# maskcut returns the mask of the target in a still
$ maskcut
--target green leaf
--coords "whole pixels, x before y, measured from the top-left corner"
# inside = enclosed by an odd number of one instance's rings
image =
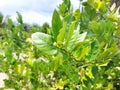
[[[39,32],[35,32],[37,33],[32,34],[32,39],[33,43],[41,52],[42,53],[46,55],[53,55],[57,54],[57,50],[53,45],[52,37],[50,35]]]
[[[92,78],[91,78],[87,75],[85,75],[85,77],[89,83],[90,85],[90,83],[93,84],[93,82]]]
[[[99,52],[100,54],[100,49],[99,51],[100,47],[99,49],[99,44],[98,40],[94,39],[96,40],[92,41],[90,45],[91,49],[89,53],[86,57],[86,59],[90,60],[88,61],[96,60],[96,57],[97,59]]]
[[[2,13],[0,13],[0,25],[2,22],[4,17]]]
[[[90,83],[86,80],[83,80],[84,85],[87,87],[89,84]]]
[[[83,57],[89,53],[90,49],[89,47],[80,47],[82,48],[78,48],[75,52],[73,52],[74,57],[75,55],[76,60],[80,61]]]
[[[13,57],[12,52],[12,47],[8,46],[6,46],[4,50],[5,56],[9,62],[10,61],[11,61]]]
[[[58,8],[59,8],[59,11],[62,16],[65,16],[66,8],[66,7],[65,3],[61,3],[63,4],[60,4]]]
[[[92,69],[92,74],[95,78],[98,73],[98,67],[97,66],[93,66]]]
[[[91,5],[87,5],[85,8],[85,18],[89,18],[87,19],[90,20],[94,19],[96,15],[96,12],[95,7],[94,9]]]
[[[83,42],[84,41],[87,34],[87,32],[84,32],[85,33],[79,34],[79,29],[78,30],[74,30],[73,34],[70,40],[69,41],[67,46],[67,49],[68,51],[72,51],[74,49],[78,43]],[[79,27],[78,27],[79,28]]]
[[[35,64],[38,66],[39,66],[39,70],[44,74],[48,74],[50,72],[49,65],[49,64],[44,62],[40,62]],[[34,66],[35,66],[35,65],[34,64]],[[37,68],[37,67],[36,66],[36,68]]]
[[[18,12],[17,11],[18,18],[17,16],[17,21],[21,24],[23,24],[22,15]]]
[[[60,30],[62,27],[62,22],[58,13],[55,9],[52,17],[52,33],[55,40],[56,40]]]
[[[12,20],[9,18],[8,17],[7,21],[11,29],[12,28],[13,28],[14,25]]]
[[[50,66],[52,71],[56,71],[61,64],[62,66],[63,60],[63,55],[60,53],[59,53],[55,56],[53,56],[51,61]]]
[[[64,18],[64,21],[68,23],[69,25],[71,23],[73,19],[73,15],[71,13],[67,14]]]
[[[63,26],[60,30],[59,35],[57,37],[57,43],[59,44],[63,44],[64,42],[64,40],[66,32],[67,23],[65,22],[64,21]]]
[[[75,21],[71,23],[67,36],[66,41],[66,45],[67,45],[73,34],[75,27],[76,22]]]
[[[100,7],[99,10],[102,14],[103,13],[106,11],[106,4],[103,2],[102,2]]]
[[[78,8],[74,13],[75,20],[76,19],[80,19],[80,10]]]
[[[114,56],[118,51],[118,49],[115,45],[114,47],[109,48],[105,48],[104,46],[105,50],[101,52],[101,53],[97,58],[97,60],[105,60],[106,58],[106,60],[110,58],[114,57]]]

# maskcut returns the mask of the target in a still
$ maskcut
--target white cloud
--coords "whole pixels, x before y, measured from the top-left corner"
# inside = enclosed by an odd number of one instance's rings
[[[53,10],[56,6],[56,4],[57,6],[59,2],[63,0],[0,0],[0,11],[4,12],[7,11],[8,11],[9,14],[9,9],[13,14],[13,12],[18,11],[30,10],[41,11],[48,11],[48,12]]]
[[[26,12],[21,12],[23,19],[24,23],[32,24],[36,24],[34,23],[41,25],[45,22],[51,23],[51,14],[50,16],[46,14],[46,15],[43,13],[40,14],[40,13],[33,11],[24,11]],[[12,20],[15,21],[16,21],[17,15],[18,14],[15,14],[11,16]]]
[[[24,22],[31,23],[29,24],[35,23],[40,24],[40,25],[45,22],[51,23],[51,19],[53,10],[54,10],[61,0],[0,0],[1,4],[0,2],[0,11],[5,15],[10,15],[13,20],[14,21],[15,21],[17,16],[16,11],[20,12],[22,14]]]
[[[72,4],[74,9],[75,9],[79,8],[80,0],[71,0],[71,4]]]
[[[63,1],[61,0],[0,0],[0,11],[5,15],[11,15],[11,17],[13,20],[14,21],[15,21],[17,16],[16,11],[20,12],[22,14],[24,22],[26,22],[30,24],[35,23],[42,25],[45,22],[51,23],[52,14],[54,9],[58,7],[57,6]],[[71,0],[72,3],[75,9],[79,7],[79,0]]]

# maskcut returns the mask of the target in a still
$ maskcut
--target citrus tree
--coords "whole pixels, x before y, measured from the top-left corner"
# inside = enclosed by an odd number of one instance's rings
[[[0,40],[0,49],[1,47],[0,56],[0,71],[5,73],[9,76],[9,80],[5,80],[5,88],[13,88],[16,90],[20,90],[24,89],[29,90],[89,90],[110,90],[115,88],[119,90],[119,86],[120,64],[119,59],[120,61],[120,53],[117,42],[117,38],[120,34],[120,20],[118,10],[115,10],[114,4],[111,8],[109,5],[109,0],[88,0],[82,3],[84,9],[81,12],[80,9],[73,10],[70,0],[63,0],[62,4],[59,5],[57,9],[54,10],[52,18],[52,24],[51,28],[47,27],[47,34],[40,32],[34,32],[36,31],[40,31],[36,28],[32,28],[29,33],[24,30],[24,25],[21,14],[17,12],[18,16],[18,24],[14,24],[12,20],[8,19],[8,28],[2,28],[2,37]]]
[[[119,23],[118,10],[115,11],[114,6],[114,4],[110,9],[109,5],[109,1],[105,0],[99,1],[101,0],[89,0],[83,3],[84,10],[82,12],[78,9],[74,11],[72,9],[70,0],[64,0],[62,4],[59,5],[58,10],[55,10],[53,14],[52,20],[52,24],[51,33],[49,34],[44,34],[39,32],[35,33],[32,35],[33,43],[41,52],[42,55],[48,59],[51,64],[49,67],[50,71],[53,71],[54,71],[54,76],[56,79],[54,87],[61,89],[79,89],[88,90],[88,88],[93,90],[100,89],[113,89],[113,85],[118,83],[114,83],[119,81],[119,76],[120,72],[119,69],[120,61],[119,63],[120,55],[116,37],[119,36],[119,31],[120,33],[119,27]],[[52,70],[51,70],[51,66],[52,64]],[[111,81],[111,80],[115,80],[116,81]]]

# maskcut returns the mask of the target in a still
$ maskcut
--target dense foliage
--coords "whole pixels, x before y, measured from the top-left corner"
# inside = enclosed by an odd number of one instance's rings
[[[73,9],[70,0],[63,0],[63,3],[59,5],[58,9],[54,10],[52,18],[52,24],[51,28],[45,28],[46,31],[41,32],[37,27],[34,27],[29,31],[24,30],[24,25],[21,14],[17,12],[18,16],[18,25],[14,24],[12,20],[7,18],[8,26],[1,29],[2,36],[0,38],[0,71],[5,73],[9,76],[9,80],[5,80],[5,88],[13,88],[16,90],[22,90],[23,88],[27,90],[110,90],[115,88],[119,90],[120,84],[120,53],[119,48],[117,42],[117,38],[120,34],[120,22],[119,11],[115,9],[115,4],[111,8],[109,5],[109,0],[88,0],[82,3],[83,7],[82,12],[79,8],[73,11]],[[45,26],[47,25],[42,25]],[[32,36],[32,41],[31,39]]]

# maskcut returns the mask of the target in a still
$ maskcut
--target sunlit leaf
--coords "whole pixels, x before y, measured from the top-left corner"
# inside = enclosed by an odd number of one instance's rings
[[[63,24],[63,27],[61,28],[57,37],[57,43],[59,44],[63,44],[64,42],[65,35],[66,33],[66,28],[67,30],[66,26],[67,28],[67,23],[65,21]]]
[[[113,13],[116,7],[116,4],[114,2],[110,9]]]
[[[68,43],[67,49],[69,50],[67,51],[72,51],[78,43],[79,43],[85,40],[85,38],[87,34],[87,32],[85,32],[81,34],[79,34],[79,28],[78,30],[74,30],[73,34],[71,38]]]
[[[80,10],[78,8],[74,13],[75,20],[76,19],[80,19]]]
[[[87,48],[80,50],[76,50],[78,51],[74,54],[73,54],[76,58],[76,60],[80,61],[83,57],[89,53],[90,49],[89,47],[85,47]]]
[[[52,37],[49,35],[39,32],[32,34],[32,38],[33,44],[42,52],[40,53],[44,53],[46,55],[54,55],[58,52],[57,51],[56,49],[53,45]]]
[[[66,45],[67,45],[73,34],[75,27],[76,22],[72,22],[74,23],[71,23],[67,36],[66,41]]]

